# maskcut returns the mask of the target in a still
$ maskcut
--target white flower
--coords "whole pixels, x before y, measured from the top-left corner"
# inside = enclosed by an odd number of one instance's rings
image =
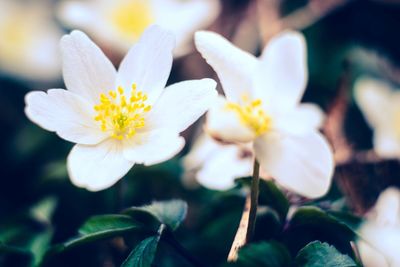
[[[375,153],[383,158],[400,158],[400,92],[393,89],[385,82],[368,78],[362,78],[357,80],[355,87],[355,100],[363,113],[368,123],[374,131],[373,145]]]
[[[61,4],[59,15],[62,21],[67,25],[73,28],[79,28],[84,30],[93,35],[94,38],[106,46],[121,52],[125,52],[134,42],[136,42],[144,30],[151,24],[155,23],[171,31],[175,34],[177,42],[177,47],[174,52],[175,56],[180,56],[192,50],[190,44],[193,38],[193,33],[197,30],[207,27],[217,16],[220,10],[219,1],[213,0],[114,0],[90,0],[85,2],[77,1],[66,1]]]
[[[52,20],[49,8],[45,4],[24,2],[13,0],[0,0],[0,70],[6,73],[30,80],[37,81],[44,81],[55,80],[61,76],[61,63],[59,59],[58,42],[62,35],[61,31]]]
[[[184,181],[190,184],[190,179],[196,178],[198,183],[208,188],[216,190],[225,190],[233,187],[235,178],[251,176],[254,159],[251,145],[222,144],[205,134],[202,134],[195,142],[189,154],[184,157],[183,164],[185,171]]]
[[[359,230],[359,233],[362,238],[357,242],[362,262],[365,267],[396,267],[400,266],[400,256],[399,252],[400,234],[400,191],[395,188],[387,188],[379,197],[374,208],[368,217],[368,219]]]
[[[297,32],[285,32],[274,38],[264,50],[259,59],[235,47],[224,38],[217,34],[210,32],[197,32],[195,38],[195,43],[197,48],[206,60],[216,71],[223,87],[226,97],[220,96],[208,113],[206,127],[206,131],[216,138],[232,143],[243,142],[253,142],[255,156],[260,163],[262,168],[280,184],[285,187],[304,196],[312,198],[319,197],[325,194],[329,188],[333,172],[333,156],[330,148],[326,140],[318,131],[324,115],[316,105],[299,103],[305,89],[307,78],[305,43],[304,38]]]
[[[32,92],[26,95],[26,114],[35,123],[47,130],[56,132],[61,138],[76,143],[68,157],[67,166],[71,180],[76,185],[94,191],[104,189],[112,185],[128,172],[135,163],[150,165],[162,162],[172,157],[182,149],[185,140],[178,135],[202,115],[216,96],[216,82],[210,79],[184,81],[164,88],[170,72],[172,63],[172,51],[174,47],[174,39],[172,34],[156,26],[151,26],[143,35],[139,42],[131,49],[122,62],[117,73],[114,67],[101,51],[84,33],[77,31],[63,37],[61,41],[64,80],[68,90],[58,89],[51,89],[47,92]]]

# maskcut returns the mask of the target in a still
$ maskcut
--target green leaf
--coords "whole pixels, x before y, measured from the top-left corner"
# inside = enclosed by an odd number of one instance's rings
[[[142,224],[135,221],[130,217],[125,215],[118,215],[112,214],[110,215],[104,215],[96,216],[92,217],[88,220],[80,227],[79,232],[79,236],[62,244],[57,246],[55,249],[58,252],[71,248],[75,246],[95,241],[101,239],[108,238],[121,235],[126,233],[143,227]]]
[[[259,206],[267,206],[272,209],[276,211],[279,215],[280,220],[283,221],[286,219],[286,216],[289,209],[289,202],[285,195],[276,185],[274,181],[267,181],[263,179],[260,179],[260,183],[259,187],[260,191],[259,196]],[[245,177],[243,178],[236,179],[236,182],[242,185],[250,186],[252,177]]]
[[[312,225],[319,226],[325,226],[343,231],[350,237],[353,237],[358,234],[357,231],[358,227],[362,224],[362,219],[349,213],[333,211],[328,211],[326,212],[319,208],[311,206],[306,207],[302,207],[297,210],[290,222],[291,226]]]
[[[328,211],[327,213],[341,223],[345,225],[355,233],[355,234],[359,235],[358,230],[362,223],[363,223],[363,219],[352,214],[344,212],[338,211]]]
[[[33,237],[30,242],[29,247],[33,255],[33,261],[31,266],[39,266],[42,261],[44,258],[47,251],[50,247],[51,241],[51,239],[53,235],[53,231],[48,231],[44,232]]]
[[[291,261],[291,257],[286,247],[277,242],[271,241],[269,242],[263,242],[251,244],[247,245],[240,250],[238,255],[237,266],[246,266],[269,267],[283,267],[290,266]]]
[[[133,207],[126,210],[124,212],[135,219],[140,221],[147,224],[145,225],[154,224],[152,218],[157,220],[158,224],[155,229],[159,227],[159,224],[164,224],[171,228],[172,230],[176,230],[185,218],[187,213],[187,203],[181,200],[171,200],[169,201],[154,201],[151,205],[147,205],[142,207]],[[155,225],[152,226],[155,227]]]
[[[261,179],[260,182],[259,205],[265,205],[277,211],[282,222],[286,219],[287,214],[290,205],[288,200],[285,195],[277,186],[274,181],[268,181]]]
[[[156,235],[158,236],[153,236],[146,239],[139,243],[132,251],[126,260],[122,263],[121,267],[150,267],[154,259],[157,249],[158,243],[160,239],[160,235]]]
[[[300,250],[296,258],[296,262],[298,266],[303,267],[356,267],[357,265],[348,255],[342,254],[334,247],[326,243],[321,243],[320,241],[316,241],[308,244],[307,246]]]
[[[14,246],[7,245],[0,242],[0,254],[16,254],[29,257],[32,256],[30,251],[26,250],[26,249]]]
[[[353,250],[349,242],[354,240],[356,233],[344,223],[340,221],[326,212],[316,207],[309,206],[307,207],[302,207],[297,210],[290,221],[288,227],[285,228],[284,235],[284,241],[288,246],[292,254],[296,254],[301,249],[309,243],[318,240],[331,244],[338,248],[342,252],[353,256]]]
[[[44,255],[49,248],[53,234],[53,230],[51,224],[51,218],[54,212],[56,205],[56,199],[51,197],[42,200],[31,207],[24,213],[11,220],[0,227],[0,251],[4,254],[16,254],[25,251],[30,254],[29,261],[25,266],[38,266],[43,259]]]

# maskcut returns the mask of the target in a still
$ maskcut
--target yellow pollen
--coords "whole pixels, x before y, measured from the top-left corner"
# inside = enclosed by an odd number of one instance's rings
[[[145,121],[144,114],[151,110],[151,106],[146,104],[147,95],[140,91],[137,91],[136,84],[133,83],[130,96],[128,101],[123,89],[120,85],[116,90],[112,90],[105,94],[100,94],[99,100],[100,98],[99,104],[95,105],[94,109],[97,113],[93,120],[98,122],[101,130],[104,132],[110,132],[110,136],[121,141],[125,138],[129,138],[135,135],[138,129],[145,127]]]
[[[144,31],[148,26],[154,22],[151,4],[149,0],[127,0],[120,4],[112,11],[111,16],[111,21],[114,27],[125,37],[131,39],[137,39]]]
[[[242,104],[234,103],[229,101],[226,106],[227,109],[236,113],[242,123],[253,130],[256,136],[260,136],[270,130],[272,125],[271,121],[271,117],[266,114],[262,106],[262,99],[256,99],[251,101],[247,95],[243,95],[241,100]]]

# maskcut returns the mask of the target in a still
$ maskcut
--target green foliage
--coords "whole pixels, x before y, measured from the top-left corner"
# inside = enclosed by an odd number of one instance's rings
[[[47,256],[49,258],[59,253],[80,245],[97,241],[103,239],[121,236],[128,238],[138,236],[151,235],[135,246],[135,247],[123,264],[123,266],[150,266],[156,252],[157,245],[165,229],[176,230],[185,217],[187,212],[187,205],[184,201],[179,200],[163,201],[154,202],[150,205],[146,205],[141,207],[133,207],[125,210],[123,214],[114,214],[94,216],[88,219],[78,230],[79,234],[77,237],[58,245],[54,246]],[[154,230],[157,225],[157,231]]]
[[[168,201],[154,201],[151,205],[147,205],[142,207],[133,207],[128,209],[123,212],[129,215],[134,218],[142,218],[146,216],[146,219],[150,219],[149,215],[156,219],[159,223],[164,224],[171,228],[172,230],[176,230],[179,226],[186,216],[187,212],[187,205],[185,201],[179,200],[172,200]]]
[[[42,261],[45,254],[49,248],[53,233],[53,229],[51,225],[51,218],[57,204],[56,198],[51,198],[46,198],[36,204],[18,217],[1,226],[0,227],[0,255],[13,257],[14,256],[26,258],[26,266],[38,266]]]
[[[360,226],[363,222],[363,219],[352,214],[344,212],[333,211],[329,211],[328,214],[332,217],[334,218],[341,223],[345,225],[350,229],[356,234],[358,235],[358,230]]]
[[[290,221],[288,226],[284,233],[284,237],[285,243],[287,243],[291,253],[295,254],[303,247],[307,244],[313,241],[318,240],[329,243],[339,248],[341,252],[352,255],[353,251],[349,242],[354,240],[357,234],[346,223],[341,221],[339,217],[336,217],[326,212],[319,208],[311,206],[299,207]],[[344,213],[342,213],[341,218],[345,218]],[[340,213],[331,213],[335,215]]]
[[[259,185],[260,189],[259,198],[259,206],[267,206],[271,209],[275,210],[279,216],[280,220],[285,220],[290,205],[288,200],[285,195],[278,187],[273,181],[269,180],[260,179],[260,183]],[[252,177],[241,178],[236,180],[237,183],[242,186],[250,186]]]
[[[158,244],[164,232],[170,229],[173,231],[177,229],[186,216],[187,212],[187,203],[181,200],[172,200],[170,201],[156,201],[149,205],[141,207],[133,207],[124,211],[124,213],[129,215],[131,218],[135,218],[143,222],[147,221],[148,222],[152,220],[150,224],[152,229],[154,226],[154,220],[158,220],[158,230],[157,235],[149,237],[140,242],[132,251],[121,267],[150,267],[156,254]],[[172,233],[169,233],[169,237],[172,238]]]
[[[102,215],[100,216],[95,216],[86,221],[79,229],[79,236],[72,239],[62,244],[56,246],[53,252],[60,252],[73,247],[101,239],[113,237],[122,235],[142,227],[142,224],[138,223],[128,216],[122,215]]]
[[[155,236],[154,236],[147,238],[138,244],[132,251],[128,257],[123,263],[120,267],[150,267],[154,259],[157,249],[158,243],[160,239],[159,235]]]
[[[280,243],[272,241],[267,242],[262,242],[258,243],[250,244],[242,248],[239,252],[238,259],[236,265],[246,267],[244,266],[255,267],[283,267],[290,266],[291,261],[291,257],[288,251],[284,245]]]
[[[309,244],[301,250],[299,252],[296,258],[296,264],[300,267],[356,267],[357,265],[348,255],[342,254],[334,247],[326,243],[322,243],[318,241],[316,241]]]

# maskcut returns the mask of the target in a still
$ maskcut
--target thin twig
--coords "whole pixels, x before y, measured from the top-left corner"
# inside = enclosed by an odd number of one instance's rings
[[[239,249],[245,245],[246,244],[246,240],[247,232],[249,221],[249,217],[251,201],[251,197],[249,193],[246,198],[246,199],[241,219],[233,242],[227,259],[228,262],[233,262],[237,260],[238,254]]]
[[[250,194],[246,198],[245,204],[240,223],[233,242],[227,259],[229,263],[237,260],[238,254],[239,249],[247,243],[251,241],[254,232],[257,212],[259,191],[259,178],[260,166],[257,160],[255,158],[254,164],[253,175]]]
[[[249,222],[247,230],[246,239],[246,243],[250,242],[253,236],[255,228],[256,219],[258,203],[259,191],[259,179],[260,167],[259,163],[255,158],[254,163],[253,172],[253,176],[251,186],[251,193],[250,191],[251,200],[249,216]]]

